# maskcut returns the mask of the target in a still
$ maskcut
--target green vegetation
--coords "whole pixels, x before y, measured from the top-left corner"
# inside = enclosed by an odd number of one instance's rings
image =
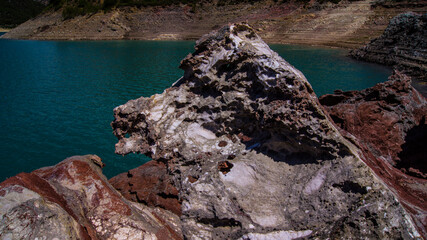
[[[12,28],[38,15],[45,7],[44,5],[38,2],[31,0],[0,0],[0,27],[8,28]]]
[[[80,15],[90,14],[95,13],[102,9],[104,4],[101,4],[93,1],[87,0],[80,0],[76,1],[66,2],[64,5],[62,15],[64,19],[68,19],[73,18]],[[111,5],[110,1],[108,1],[108,5]]]

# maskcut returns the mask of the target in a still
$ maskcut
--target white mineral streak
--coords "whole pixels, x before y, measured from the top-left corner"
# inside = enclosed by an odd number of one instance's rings
[[[310,230],[306,230],[304,231],[279,231],[267,233],[251,233],[244,235],[241,239],[240,237],[241,240],[245,239],[256,240],[290,240],[304,237],[308,236],[313,232]]]
[[[221,180],[230,183],[234,185],[238,188],[242,188],[243,189],[249,187],[249,186],[254,184],[256,180],[256,174],[254,170],[249,166],[242,162],[236,162],[231,169],[227,174],[220,173],[220,176]]]
[[[252,214],[251,215],[251,216],[256,223],[264,227],[275,227],[277,224],[279,219],[275,213],[270,213],[266,212],[263,214],[258,214],[260,215]]]
[[[177,127],[181,125],[181,124],[185,118],[185,116],[183,116],[179,118],[172,122],[166,132],[168,134],[173,134],[177,128]]]
[[[168,108],[168,104],[166,103],[165,102],[164,93],[162,94],[157,94],[152,97],[152,101],[154,105],[155,106],[151,108],[149,112],[145,112],[145,115],[147,115],[149,120],[156,122],[161,120],[162,118],[163,120],[167,119],[167,116],[174,111],[174,108],[170,107]],[[170,110],[169,108],[173,108],[171,109]]]
[[[2,189],[8,192],[3,196],[0,196],[0,221],[4,216],[7,212],[23,202],[35,199],[41,198],[41,196],[35,192],[23,187],[22,188],[22,193],[14,191],[13,190],[14,187],[11,187],[7,188]]]
[[[125,140],[125,145],[123,146],[124,150],[129,151],[135,147],[136,143],[137,142],[133,139],[130,138],[126,139]]]
[[[308,195],[320,189],[324,182],[327,177],[326,175],[326,171],[329,165],[326,165],[319,169],[316,175],[308,182],[303,191],[304,193]]]
[[[204,128],[198,124],[197,123],[193,123],[189,125],[186,132],[187,137],[191,139],[194,142],[200,143],[204,143],[208,140],[211,140],[216,139],[216,135],[212,132]]]

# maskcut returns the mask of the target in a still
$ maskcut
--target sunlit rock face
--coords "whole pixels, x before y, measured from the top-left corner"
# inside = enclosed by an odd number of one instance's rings
[[[344,92],[340,91],[320,97],[320,101],[325,107],[336,124],[341,128],[341,132],[359,146],[363,153],[361,155],[363,159],[381,179],[397,195],[399,200],[411,215],[423,236],[427,236],[427,125],[427,100],[411,86],[411,79],[404,74],[396,71],[387,82],[380,83],[373,87],[365,90]]]
[[[100,158],[94,155],[76,156],[67,159],[54,166],[39,169],[30,173],[21,173],[0,183],[0,239],[7,239],[182,239],[178,217],[170,212],[160,209],[148,207],[138,203],[131,202],[122,197],[108,182],[101,170],[103,164]]]
[[[302,74],[275,53],[245,23],[228,26],[205,36],[196,43],[196,50],[182,61],[181,68],[185,71],[184,76],[163,93],[147,98],[136,99],[114,109],[115,119],[112,124],[115,133],[119,140],[115,147],[118,154],[136,152],[145,154],[157,161],[165,163],[173,184],[178,190],[182,213],[181,217],[183,234],[188,239],[291,239],[309,237],[322,239],[399,238],[408,239],[419,236],[408,216],[390,191],[376,178],[371,170],[359,158],[359,149],[343,138],[319,103],[310,85]]]

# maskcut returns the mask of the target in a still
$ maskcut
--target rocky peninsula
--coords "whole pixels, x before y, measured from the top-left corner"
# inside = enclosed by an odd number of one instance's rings
[[[427,183],[423,147],[414,149],[414,144],[426,139],[427,100],[410,85],[410,78],[397,71],[390,80],[363,91],[341,92],[317,98],[304,75],[271,50],[252,28],[245,24],[232,24],[204,36],[196,44],[195,51],[180,63],[185,75],[161,94],[132,100],[114,109],[114,120],[111,125],[117,138],[116,153],[125,154],[133,152],[145,154],[154,160],[148,163],[108,180],[102,175],[103,162],[95,155],[71,157],[54,166],[15,176],[0,184],[0,238],[50,238],[61,236],[71,239],[297,239],[301,238],[322,239],[418,239],[427,237],[427,215],[426,202]]]

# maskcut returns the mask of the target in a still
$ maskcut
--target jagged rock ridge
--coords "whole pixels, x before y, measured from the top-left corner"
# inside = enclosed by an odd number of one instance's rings
[[[183,77],[163,93],[151,97],[132,100],[114,110],[115,117],[112,126],[119,141],[116,145],[116,153],[123,154],[137,152],[146,154],[155,160],[165,163],[173,184],[177,188],[182,205],[182,230],[186,239],[289,239],[305,237],[332,238],[401,238],[408,239],[419,236],[409,220],[408,216],[391,193],[359,158],[357,148],[342,137],[320,105],[310,85],[302,74],[271,50],[246,24],[230,25],[205,36],[196,43],[196,51],[182,61],[181,67],[185,72]]]

